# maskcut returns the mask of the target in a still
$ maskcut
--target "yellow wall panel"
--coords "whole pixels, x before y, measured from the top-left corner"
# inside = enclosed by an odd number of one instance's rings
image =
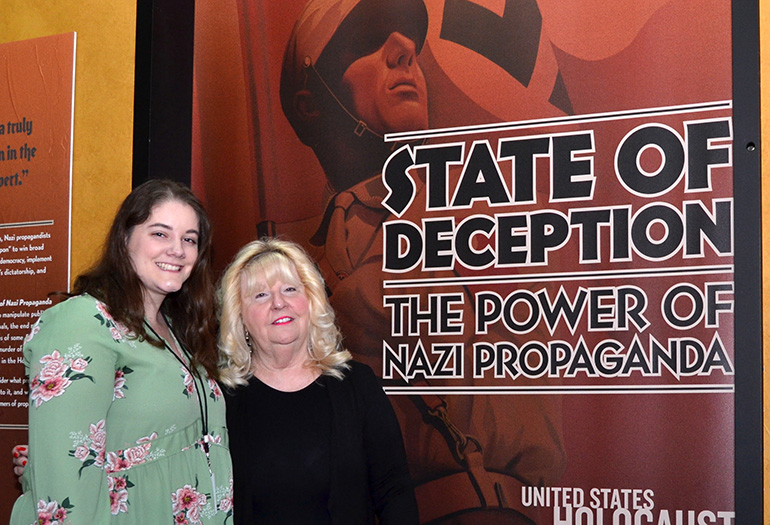
[[[2,10],[7,16],[0,17],[0,41],[6,42],[77,31],[74,134],[73,148],[72,277],[76,276],[92,263],[101,246],[117,207],[131,188],[135,38],[136,28],[136,3],[124,0],[2,0]]]

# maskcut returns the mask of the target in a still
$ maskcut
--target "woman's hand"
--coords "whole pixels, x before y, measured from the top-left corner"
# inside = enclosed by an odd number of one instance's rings
[[[28,455],[28,449],[27,445],[18,445],[13,448],[12,452],[13,458],[13,471],[17,478],[19,483],[21,484],[22,477],[25,467],[27,463]]]

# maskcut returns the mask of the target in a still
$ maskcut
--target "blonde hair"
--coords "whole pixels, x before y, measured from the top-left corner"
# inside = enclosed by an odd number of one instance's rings
[[[352,356],[342,345],[342,336],[335,322],[334,312],[327,299],[325,284],[314,262],[298,244],[289,241],[272,238],[263,238],[246,244],[237,254],[224,273],[219,288],[221,311],[219,343],[219,356],[220,379],[224,384],[232,387],[245,384],[251,376],[251,349],[246,343],[242,319],[241,286],[243,278],[247,288],[254,287],[259,279],[270,283],[279,278],[293,284],[301,284],[309,304],[310,323],[309,330],[308,365],[319,369],[321,373],[340,379]],[[295,279],[292,270],[296,270],[300,283],[292,283]],[[259,351],[256,341],[252,340],[253,351]]]

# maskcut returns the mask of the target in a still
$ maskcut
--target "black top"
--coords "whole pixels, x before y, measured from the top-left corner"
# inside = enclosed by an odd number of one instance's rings
[[[377,378],[368,366],[351,361],[343,381],[323,375],[302,391],[291,393],[279,392],[252,378],[247,386],[226,391],[227,418],[234,475],[234,524],[239,525],[258,523],[288,523],[374,524],[377,515],[380,525],[409,525],[418,523],[417,507],[399,424],[392,407]]]
[[[230,434],[236,437],[230,441],[231,453],[234,459],[234,515],[237,523],[283,524],[288,523],[331,524],[328,507],[330,487],[330,454],[331,418],[330,401],[322,386],[317,381],[297,392],[281,392],[252,377],[247,387],[238,389],[228,400],[228,426]]]

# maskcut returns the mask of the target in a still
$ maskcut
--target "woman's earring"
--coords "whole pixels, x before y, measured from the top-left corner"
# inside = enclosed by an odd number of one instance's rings
[[[247,347],[252,348],[252,345],[250,335],[248,331],[247,331],[244,326],[244,334],[245,340]]]

